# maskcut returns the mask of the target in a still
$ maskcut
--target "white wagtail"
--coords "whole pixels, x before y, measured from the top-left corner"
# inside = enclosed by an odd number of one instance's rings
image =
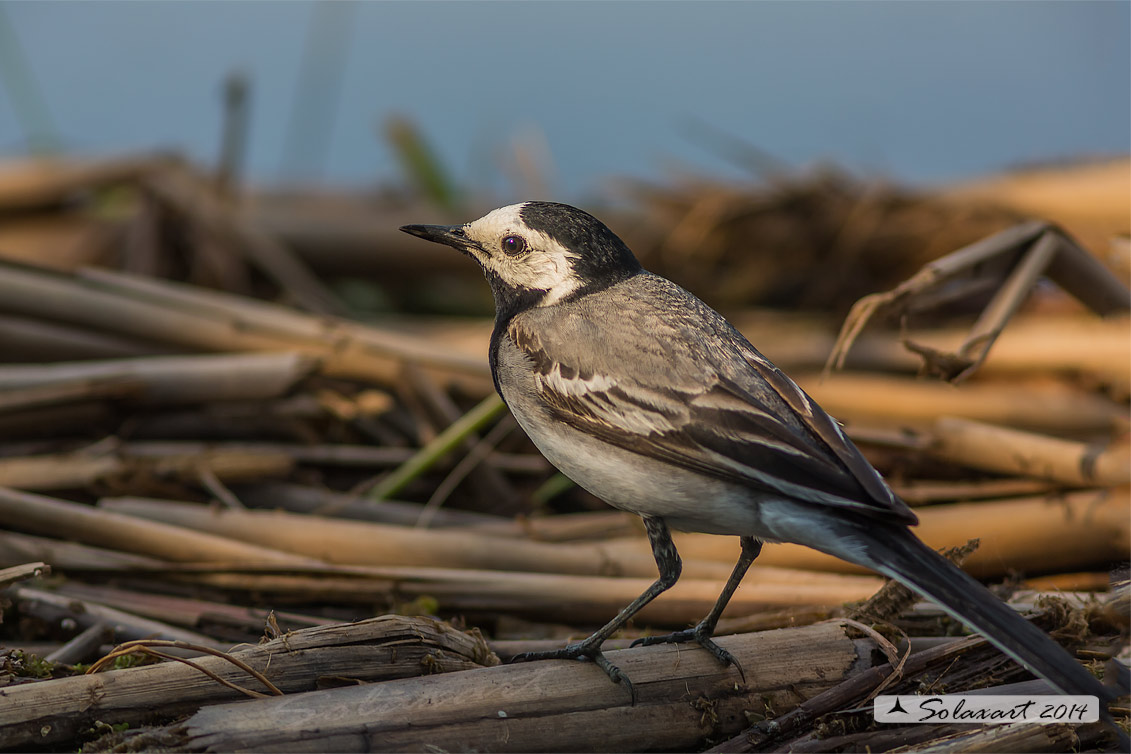
[[[643,516],[660,577],[616,617],[586,639],[559,650],[530,653],[515,659],[590,658],[616,682],[631,683],[601,652],[601,644],[638,611],[677,581],[682,567],[668,528],[741,537],[741,556],[714,607],[696,627],[638,643],[697,641],[725,664],[738,666],[731,655],[711,639],[717,620],[765,541],[799,543],[880,572],[922,593],[1064,694],[1096,695],[1105,702],[1116,696],[1054,641],[991,594],[982,585],[921,542],[908,527],[918,521],[828,415],[719,314],[674,283],[644,270],[627,246],[599,220],[579,209],[559,203],[530,202],[501,208],[467,225],[408,225],[400,230],[462,251],[481,265],[495,297],[496,319],[489,354],[495,386],[522,428],[546,457],[570,479],[614,507]]]

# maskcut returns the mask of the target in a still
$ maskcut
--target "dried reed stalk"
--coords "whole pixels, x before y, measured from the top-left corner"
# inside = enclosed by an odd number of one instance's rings
[[[317,562],[311,559],[162,523],[158,523],[45,496],[0,487],[0,518],[10,528],[25,532],[43,534],[124,552],[150,556],[172,562],[222,562],[229,563],[294,565]]]
[[[270,450],[214,448],[202,447],[198,451],[185,453],[168,452],[146,456],[130,450],[139,446],[115,447],[111,445],[76,452],[0,459],[0,487],[10,487],[38,491],[87,487],[96,483],[133,478],[172,478],[198,483],[204,474],[225,481],[285,477],[293,469],[293,459],[286,454]]]
[[[512,614],[538,620],[590,625],[605,623],[650,585],[652,578],[624,578],[422,567],[359,567],[331,566],[318,568],[264,569],[180,566],[161,571],[165,578],[234,590],[268,593],[289,604],[313,600],[366,605],[377,603],[393,604],[424,597],[437,602],[441,610],[485,615]],[[763,610],[799,606],[827,605],[868,598],[884,583],[878,577],[808,572],[766,567],[752,570],[732,599],[724,616],[737,617]],[[686,627],[706,615],[724,586],[725,578],[704,579],[687,576],[641,611],[636,625]]]
[[[164,561],[157,559],[108,549],[98,548],[71,542],[0,530],[0,567],[14,566],[33,561],[41,561],[67,572],[127,570],[134,567],[154,569],[162,565]]]
[[[195,643],[204,646],[219,647],[224,645],[200,633],[170,625],[162,621],[146,618],[118,609],[72,596],[66,596],[30,587],[13,587],[9,593],[19,604],[22,615],[36,617],[51,625],[63,617],[72,618],[82,629],[100,623],[110,626],[119,640],[154,638]]]
[[[42,365],[0,365],[0,400],[6,390],[42,388],[58,385],[88,384],[94,386],[106,381],[120,381],[139,388],[139,400],[148,405],[160,405],[222,401],[264,400],[278,397],[291,390],[298,381],[314,372],[317,363],[315,359],[292,353],[256,353],[246,354],[182,356],[155,356],[116,360]]]
[[[927,452],[940,459],[972,468],[1005,474],[1053,480],[1067,485],[1109,487],[1131,484],[1131,452],[1126,443],[1111,444],[1104,447],[1066,440],[943,415],[936,421],[933,431],[933,442]]]
[[[158,738],[175,734],[186,752],[209,749],[273,751],[293,749],[296,739],[313,748],[338,751],[406,751],[429,747],[499,751],[694,750],[710,738],[731,735],[746,725],[745,710],[787,709],[855,672],[868,655],[836,626],[826,625],[721,638],[720,642],[748,671],[745,687],[733,669],[723,667],[699,647],[656,646],[609,652],[609,659],[623,669],[637,687],[636,705],[623,687],[611,683],[592,663],[548,662],[501,666],[419,679],[406,679],[356,687],[206,708],[178,727],[157,732]]]
[[[234,650],[231,655],[255,669],[288,694],[315,689],[323,679],[350,679],[351,683],[375,681],[472,668],[495,663],[483,640],[429,618],[385,616],[350,624],[338,624],[292,632],[264,644]],[[175,661],[118,671],[57,679],[5,689],[5,703],[0,706],[0,748],[16,749],[55,744],[75,738],[97,720],[109,724],[128,723],[133,726],[186,714],[206,704],[240,698],[239,692],[221,685],[198,670]],[[202,657],[193,662],[228,681],[255,688],[263,687],[233,664],[219,657]]]
[[[6,354],[9,361],[34,362],[69,361],[91,359],[111,359],[158,355],[165,352],[160,347],[135,340],[92,331],[77,325],[66,325],[49,321],[18,316],[0,315],[0,352]]]
[[[423,566],[441,568],[465,568],[565,574],[655,576],[656,566],[650,552],[616,557],[606,552],[601,544],[557,544],[481,534],[465,530],[432,530],[267,511],[216,510],[204,505],[130,497],[101,500],[99,508],[106,510],[283,550],[329,563],[374,566]],[[725,578],[730,571],[711,561],[700,566],[692,562],[685,564],[685,573],[713,578]]]
[[[884,422],[927,429],[939,415],[955,416],[991,423],[1057,433],[1088,432],[1106,432],[1126,426],[1126,409],[1111,399],[1063,384],[1011,382],[998,384],[970,383],[959,386],[900,377],[863,374],[835,374],[822,381],[814,375],[795,375],[803,388],[832,415],[843,421],[871,424]]]
[[[191,350],[231,352],[289,351],[320,359],[322,374],[393,384],[400,378],[404,362],[415,362],[443,385],[455,381],[484,395],[490,388],[485,359],[461,357],[414,339],[353,322],[303,314],[286,307],[224,293],[103,270],[86,269],[79,275],[67,275],[0,261],[0,310],[27,316],[78,324],[100,331]]]
[[[55,204],[79,192],[86,192],[106,186],[135,181],[142,176],[167,164],[167,159],[156,155],[143,155],[92,161],[38,159],[12,162],[8,161],[0,172],[0,208],[11,211]]]
[[[1055,497],[1041,497],[934,506],[916,510],[921,519],[915,533],[934,549],[957,546],[971,539],[981,538],[980,548],[965,562],[964,569],[979,578],[990,579],[1016,572],[1035,574],[1074,570],[1127,559],[1131,526],[1127,516],[1131,492],[1127,487],[1108,490],[1074,492]],[[766,544],[752,571],[760,565],[850,573],[867,573],[864,569],[808,548],[795,545]],[[686,557],[733,562],[739,555],[738,539],[696,534],[674,534],[677,547]],[[643,541],[622,539],[620,547],[643,549]],[[613,551],[615,543],[607,541],[606,546]]]

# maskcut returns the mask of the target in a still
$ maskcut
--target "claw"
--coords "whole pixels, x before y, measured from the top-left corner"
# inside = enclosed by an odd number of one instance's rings
[[[635,687],[624,673],[601,652],[600,643],[590,643],[586,640],[568,645],[562,649],[523,653],[513,656],[508,663],[512,663],[552,659],[587,659],[595,663],[609,678],[613,682],[625,686],[630,693],[632,707],[636,705],[637,697]]]
[[[723,665],[733,667],[739,672],[742,682],[746,684],[744,669],[734,656],[715,642],[705,627],[700,624],[693,628],[670,633],[665,635],[642,637],[633,641],[630,646],[648,646],[663,643],[683,643],[694,641],[707,650]]]

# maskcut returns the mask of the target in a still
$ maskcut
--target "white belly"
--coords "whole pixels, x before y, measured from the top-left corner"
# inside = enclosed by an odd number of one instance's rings
[[[662,518],[671,528],[686,531],[766,538],[773,538],[760,521],[758,500],[751,490],[622,449],[583,433],[555,419],[540,405],[534,405],[522,395],[504,391],[507,402],[521,427],[550,462],[574,482],[610,505],[639,515]]]

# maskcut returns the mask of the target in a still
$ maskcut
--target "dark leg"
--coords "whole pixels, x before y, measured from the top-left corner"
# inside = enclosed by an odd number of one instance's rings
[[[633,642],[632,646],[674,642],[695,641],[708,650],[723,664],[734,666],[739,672],[745,684],[745,676],[742,667],[732,655],[711,639],[718,621],[733,594],[753,562],[761,551],[762,541],[749,537],[741,537],[742,552],[722,592],[708,615],[693,628],[665,635],[641,638]]]
[[[682,564],[666,525],[661,519],[645,517],[644,521],[660,576],[648,589],[622,610],[608,623],[583,641],[567,645],[563,649],[518,654],[510,662],[549,659],[571,659],[588,658],[601,667],[613,682],[622,683],[629,689],[635,704],[635,691],[629,679],[603,655],[600,648],[604,641],[617,631],[641,609],[677,582],[681,572]]]

